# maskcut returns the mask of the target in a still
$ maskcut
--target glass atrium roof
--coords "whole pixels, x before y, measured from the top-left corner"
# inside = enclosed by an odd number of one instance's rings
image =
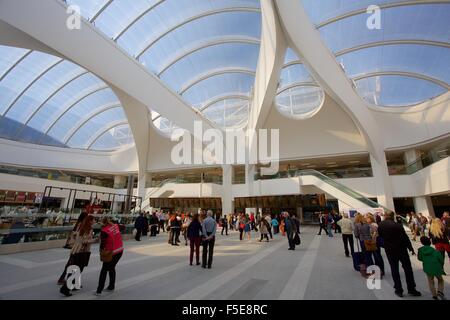
[[[134,143],[127,120],[119,100],[109,87],[99,78],[72,62],[41,52],[5,46],[0,46],[0,137],[23,142],[61,147],[108,151],[116,150],[122,146]]]
[[[259,53],[261,30],[261,17],[259,0],[77,0],[67,0],[67,5],[76,5],[80,7],[82,15],[132,56],[138,60],[173,90],[180,94],[192,107],[202,112],[208,119],[225,128],[246,126],[249,110],[249,99],[254,80]],[[168,119],[161,119],[158,115],[152,114],[155,126],[168,133],[174,126]]]
[[[297,0],[301,1],[311,20],[317,27],[325,43],[336,56],[359,93],[369,104],[388,107],[409,106],[421,103],[447,92],[450,88],[450,17],[450,2],[446,1],[379,0],[374,2],[370,0]],[[369,29],[366,22],[372,13],[367,13],[367,8],[375,3],[380,7],[381,21],[381,29]]]
[[[284,65],[282,70],[281,77],[276,99],[276,106],[280,113],[288,117],[299,119],[304,119],[312,116],[319,110],[323,103],[325,95],[321,87],[316,83],[303,63],[292,50],[293,49],[288,48],[286,54]]]

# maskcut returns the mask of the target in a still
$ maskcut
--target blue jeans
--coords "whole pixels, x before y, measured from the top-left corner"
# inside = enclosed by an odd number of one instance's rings
[[[332,228],[332,225],[330,224],[327,225],[328,235],[329,237],[333,237],[332,230],[331,232]]]

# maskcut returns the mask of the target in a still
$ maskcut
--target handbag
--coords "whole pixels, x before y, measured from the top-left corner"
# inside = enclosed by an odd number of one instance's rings
[[[294,237],[294,244],[296,245],[300,245],[301,243],[300,237],[298,233],[296,233]]]
[[[376,251],[377,249],[377,244],[375,240],[369,239],[371,240],[364,240],[364,244],[366,252],[367,251]]]
[[[111,262],[113,257],[113,252],[111,251],[105,250],[101,250],[100,253],[100,260],[105,263]]]

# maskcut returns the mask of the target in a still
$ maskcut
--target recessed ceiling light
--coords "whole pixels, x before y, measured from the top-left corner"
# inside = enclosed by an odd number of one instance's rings
[[[328,168],[331,168],[338,167],[338,165],[328,165]]]
[[[330,165],[334,165],[337,163],[335,162],[328,162],[325,164]]]
[[[300,164],[303,165],[308,166],[312,164],[310,163],[303,163],[305,164]]]
[[[318,166],[314,165],[311,165],[307,166],[307,168],[315,168]]]
[[[360,163],[361,162],[356,160],[354,161],[349,161],[349,163],[354,164]]]

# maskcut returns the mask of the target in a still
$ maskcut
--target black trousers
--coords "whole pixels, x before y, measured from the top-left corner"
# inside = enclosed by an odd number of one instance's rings
[[[264,237],[265,238],[266,238],[267,241],[269,241],[269,239],[268,234],[261,234],[260,241],[262,241]]]
[[[150,236],[152,237],[157,235],[157,227],[156,225],[152,225],[150,228]]]
[[[137,230],[136,232],[135,239],[136,241],[140,241],[140,240],[142,233],[142,229],[138,228],[135,230]]]
[[[240,228],[239,227],[240,236],[240,240],[243,240],[243,233],[244,229]]]
[[[205,267],[206,267],[207,264],[209,268],[210,267],[212,266],[213,259],[213,255],[215,242],[215,238],[213,238],[209,240],[203,240],[202,245],[203,245],[202,260],[202,266]]]
[[[288,243],[289,243],[289,247],[290,249],[294,249],[295,251],[294,235],[291,235],[291,237],[288,233],[287,235]]]
[[[318,235],[322,235],[321,234],[322,231],[323,229],[328,236],[328,232],[326,226],[321,224],[320,227]]]
[[[341,227],[336,223],[335,226],[335,233],[342,233]]]
[[[115,289],[116,273],[115,268],[116,266],[123,254],[123,252],[121,252],[113,256],[112,260],[109,262],[104,262],[100,273],[99,282],[97,290],[98,293],[101,293],[103,290],[105,285],[107,274],[109,274],[109,284],[108,289],[113,290]]]
[[[416,283],[415,282],[413,272],[409,255],[406,249],[404,249],[398,252],[390,252],[386,250],[386,254],[390,265],[392,275],[394,282],[394,287],[396,291],[403,292],[402,284],[399,271],[399,261],[402,265],[403,270],[404,269],[407,286],[408,291],[414,291],[416,287]]]
[[[179,241],[180,228],[170,228],[170,239],[169,243],[173,244],[177,244]]]
[[[273,236],[272,232],[271,227],[268,227],[268,232],[271,240],[272,238],[273,240]]]
[[[354,252],[354,244],[353,235],[351,234],[342,234],[343,244],[344,242],[345,255],[348,256],[350,255],[348,248],[348,244],[350,244],[350,251],[352,255]]]
[[[226,235],[228,235],[228,225],[226,224],[224,224],[222,228],[221,235],[223,235],[225,229]]]

